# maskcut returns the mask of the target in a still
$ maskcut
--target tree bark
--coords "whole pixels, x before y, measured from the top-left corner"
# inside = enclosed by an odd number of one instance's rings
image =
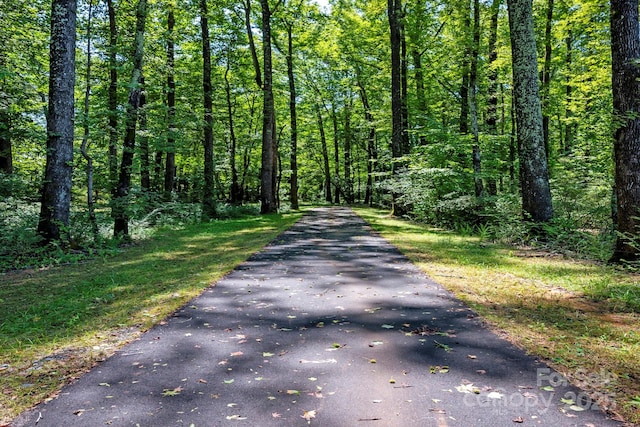
[[[38,233],[45,243],[56,241],[68,242],[69,238],[68,232],[71,197],[74,130],[74,94],[75,74],[76,0],[53,0],[51,12],[49,95],[47,122],[47,156],[38,227]]]
[[[324,185],[325,201],[330,203],[333,201],[331,189],[331,175],[327,143],[326,134],[324,128],[324,124],[321,110],[319,106],[316,106],[316,110],[319,130],[320,134],[321,142],[321,149],[323,158],[324,174]]]
[[[95,205],[93,195],[93,187],[94,181],[93,176],[94,170],[92,157],[89,155],[88,150],[90,131],[89,115],[90,107],[91,79],[91,75],[92,55],[91,51],[92,31],[92,14],[93,2],[90,0],[88,6],[86,40],[87,46],[85,80],[84,106],[83,115],[83,136],[80,150],[83,157],[87,163],[86,169],[87,179],[87,207],[94,241],[99,240],[99,231],[95,211]]]
[[[373,187],[374,179],[373,174],[375,170],[375,165],[377,161],[377,152],[375,144],[376,132],[375,124],[367,93],[360,77],[358,77],[357,83],[360,91],[360,95],[366,120],[369,126],[369,130],[367,140],[367,180],[366,184],[364,204],[371,206],[373,205]]]
[[[165,200],[171,200],[175,184],[176,167],[175,160],[175,134],[176,130],[175,117],[176,113],[175,100],[175,94],[176,88],[174,74],[174,65],[175,61],[174,56],[174,32],[175,20],[173,7],[169,5],[169,10],[167,16],[167,46],[166,67],[167,77],[166,75],[167,87],[166,97],[167,103],[167,141],[165,163],[164,186]]]
[[[471,52],[471,57],[469,77],[469,88],[470,92],[469,101],[473,140],[472,155],[472,163],[474,174],[475,197],[479,198],[483,196],[484,190],[482,176],[481,153],[479,141],[478,111],[477,104],[477,87],[478,59],[480,43],[480,5],[479,0],[473,0],[473,42]]]
[[[11,127],[11,114],[4,110],[0,111],[0,173],[11,174],[13,173],[13,157],[12,150]]]
[[[109,113],[108,116],[109,141],[108,157],[109,159],[109,184],[112,197],[116,197],[116,191],[118,180],[118,115],[118,107],[117,86],[118,82],[117,65],[117,33],[115,9],[113,4],[113,0],[107,0],[109,23],[109,50],[108,54],[109,60],[109,73],[108,106]]]
[[[224,75],[225,85],[225,90],[227,106],[227,113],[229,122],[230,144],[230,151],[229,155],[231,174],[230,200],[231,204],[236,205],[242,204],[243,194],[239,179],[236,163],[237,144],[237,140],[235,132],[235,128],[233,111],[231,86],[229,81],[230,63],[230,51],[229,54]]]
[[[277,154],[275,134],[275,113],[273,87],[272,53],[271,40],[271,13],[268,0],[261,0],[262,14],[263,52],[263,66],[264,70],[263,89],[263,119],[262,142],[261,179],[261,213],[265,214],[269,213],[273,213],[277,211],[277,203],[275,191],[276,187],[276,167],[274,167],[274,160],[277,159]]]
[[[640,57],[640,29],[638,11],[638,0],[611,0],[611,9],[612,83],[615,131],[614,138],[615,194],[617,213],[617,228],[618,236],[613,254],[611,258],[612,262],[640,260],[640,249],[638,245],[638,226],[640,222],[640,71],[639,65]]]
[[[344,137],[344,196],[345,202],[349,205],[354,203],[354,185],[352,175],[352,138],[353,138],[351,126],[351,117],[353,105],[353,101],[351,97],[344,107],[345,116]]]
[[[500,6],[502,0],[493,0],[491,8],[490,28],[489,32],[488,53],[488,78],[489,82],[488,91],[486,122],[488,132],[493,135],[497,135],[498,111],[498,71],[495,64],[498,57],[497,47],[496,46],[497,42],[498,22]]]
[[[549,131],[550,119],[548,110],[550,101],[551,64],[552,56],[552,29],[554,10],[554,0],[548,0],[547,5],[547,9],[545,29],[545,53],[541,83],[542,84],[541,91],[542,96],[541,100],[543,116],[543,131],[545,147],[545,153],[548,160],[550,153],[550,142]]]
[[[122,158],[116,194],[112,207],[114,220],[114,237],[129,238],[129,229],[127,207],[130,188],[132,168],[135,148],[136,130],[142,88],[141,87],[145,25],[147,12],[147,0],[139,0],[136,13],[136,27],[134,47],[133,67],[126,116],[126,129],[123,147]]]
[[[144,79],[142,76],[141,81],[142,90],[140,95],[139,116],[139,123],[140,133],[139,137],[140,141],[140,184],[142,191],[149,192],[151,188],[150,163],[149,138],[147,130],[146,97],[146,92]]]
[[[298,162],[297,158],[298,142],[297,113],[297,99],[293,59],[293,23],[287,23],[287,32],[288,48],[286,57],[288,78],[290,96],[289,100],[291,137],[290,144],[290,165],[291,169],[290,186],[290,198],[291,208],[295,210],[299,209],[298,190]]]
[[[204,98],[203,102],[204,112],[204,133],[203,137],[204,159],[204,183],[202,205],[202,218],[204,221],[215,218],[217,214],[215,199],[214,147],[213,146],[213,91],[211,79],[212,66],[211,63],[211,49],[208,22],[208,13],[207,0],[201,0],[200,3],[203,63],[203,90]]]
[[[338,116],[335,108],[335,104],[332,104],[332,108],[331,112],[332,114],[334,150],[335,175],[334,184],[334,204],[340,204],[341,194],[340,164],[340,150],[338,124]]]
[[[507,0],[512,50],[512,61],[514,88],[513,92],[516,114],[517,137],[520,157],[520,173],[523,213],[526,219],[538,223],[547,222],[551,220],[553,216],[552,202],[549,181],[547,158],[545,153],[541,106],[540,102],[536,44],[533,24],[532,5],[531,0]]]

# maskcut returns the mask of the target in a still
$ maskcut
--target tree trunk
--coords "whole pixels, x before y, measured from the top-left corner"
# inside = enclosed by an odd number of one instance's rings
[[[175,184],[176,167],[175,160],[175,116],[176,112],[175,101],[175,94],[176,88],[174,76],[174,29],[175,21],[173,7],[169,6],[167,18],[167,54],[166,71],[167,91],[166,95],[167,105],[167,140],[165,164],[164,186],[165,200],[171,200]]]
[[[298,140],[297,117],[297,109],[295,77],[293,66],[293,37],[292,30],[293,24],[287,23],[288,49],[286,57],[290,97],[289,101],[290,113],[291,140],[290,153],[290,165],[291,169],[290,186],[290,198],[291,208],[295,210],[299,209],[298,192],[298,171],[297,158]]]
[[[548,0],[547,9],[545,31],[545,54],[542,74],[541,85],[542,83],[541,92],[542,96],[541,101],[543,116],[543,131],[545,147],[545,153],[548,160],[550,153],[549,126],[550,122],[549,112],[550,94],[551,69],[552,51],[552,29],[554,9],[554,0]]]
[[[93,197],[93,174],[94,170],[92,157],[88,153],[88,149],[90,132],[89,115],[91,84],[91,74],[92,56],[91,52],[92,30],[92,14],[93,2],[90,0],[88,5],[86,38],[87,48],[87,59],[85,77],[84,110],[83,111],[83,137],[80,149],[81,153],[87,164],[86,170],[87,176],[87,205],[89,217],[89,221],[91,225],[94,241],[99,240],[99,230],[96,218],[95,209],[95,205]]]
[[[617,213],[617,228],[618,236],[611,262],[640,260],[640,251],[638,245],[638,226],[640,222],[640,76],[640,39],[638,35],[640,31],[638,11],[638,0],[611,0],[612,81],[613,103],[615,117],[614,122],[617,126],[614,137],[615,182],[615,194]]]
[[[462,77],[462,81],[460,89],[460,111],[459,128],[460,134],[465,135],[469,134],[469,79],[470,65],[472,53],[472,44],[469,30],[472,26],[471,19],[471,10],[469,0],[464,0],[464,5],[462,11],[463,15],[462,19],[464,28],[463,31],[463,55],[461,67]]]
[[[497,42],[498,22],[500,6],[502,0],[493,0],[491,11],[488,50],[488,78],[489,82],[487,103],[486,118],[487,132],[492,135],[497,135],[499,89],[498,78],[498,71],[495,63],[498,57],[497,47],[496,46]],[[497,196],[497,185],[495,177],[491,176],[487,179],[487,191],[490,196]],[[504,118],[502,122],[504,128]]]
[[[566,65],[567,71],[565,93],[565,101],[566,105],[565,110],[565,130],[563,147],[562,151],[566,154],[570,153],[573,147],[573,138],[576,126],[573,122],[572,100],[573,92],[573,86],[571,80],[572,59],[573,43],[571,30],[569,30],[565,40],[566,48]]]
[[[150,165],[149,138],[147,132],[146,98],[146,94],[144,78],[142,76],[141,81],[142,91],[140,97],[139,113],[140,133],[139,137],[140,141],[140,183],[142,191],[149,192],[151,188]]]
[[[334,151],[335,173],[334,186],[335,190],[334,195],[334,204],[340,204],[341,192],[340,165],[340,150],[338,126],[338,118],[334,103],[332,105],[332,116],[334,139]]]
[[[392,169],[394,175],[399,173],[402,168],[401,159],[405,153],[404,143],[405,131],[404,126],[402,76],[403,72],[402,57],[402,7],[401,0],[388,0],[388,16],[390,28],[391,56],[391,93],[392,115],[392,132],[391,143],[393,162]],[[404,208],[397,203],[398,194],[394,190],[392,193],[392,209],[394,214],[400,216],[405,213]]]
[[[390,26],[391,56],[391,91],[392,113],[392,142],[391,140],[392,156],[399,159],[403,154],[403,115],[402,110],[403,106],[402,95],[402,75],[401,52],[401,38],[402,38],[400,25],[401,13],[401,0],[388,0],[388,15]],[[396,164],[394,161],[394,172],[396,169]]]
[[[215,199],[215,183],[214,160],[213,133],[213,118],[212,114],[213,104],[213,91],[211,79],[212,66],[211,63],[211,49],[208,22],[208,13],[207,0],[200,0],[203,63],[204,125],[203,145],[204,151],[204,184],[202,206],[202,220],[214,219],[217,215]]]
[[[245,27],[249,41],[250,49],[251,54],[255,72],[255,80],[258,87],[262,89],[263,85],[262,79],[262,75],[254,39],[253,34],[251,23],[251,0],[244,0],[242,2],[245,14]]]
[[[321,149],[323,158],[324,174],[324,185],[325,201],[330,203],[333,201],[332,197],[331,186],[331,175],[327,143],[322,114],[320,107],[316,105],[316,110],[319,130],[320,134],[321,142]]]
[[[13,169],[12,141],[11,138],[11,115],[7,111],[3,110],[0,113],[0,173],[13,174]]]
[[[233,111],[231,86],[229,81],[230,63],[230,51],[229,53],[224,76],[225,82],[225,89],[227,105],[227,113],[229,121],[230,145],[230,151],[229,155],[231,174],[230,202],[234,205],[242,205],[242,189],[240,183],[236,163],[237,140],[235,130]]]
[[[402,152],[404,156],[410,154],[409,123],[408,90],[408,67],[407,52],[406,35],[404,21],[404,17],[405,13],[401,5],[401,0],[397,0],[398,5],[397,6],[400,10],[399,24],[400,28],[401,74],[401,89],[402,141]]]
[[[38,233],[46,243],[57,241],[69,241],[68,231],[71,197],[74,130],[74,100],[76,21],[76,0],[53,0],[51,11],[49,93],[47,124],[47,156],[38,227]]]
[[[478,115],[477,102],[477,87],[478,59],[480,43],[480,7],[479,0],[474,0],[473,15],[473,42],[471,52],[471,60],[469,78],[469,87],[470,91],[469,102],[473,138],[472,157],[472,162],[474,174],[475,197],[479,198],[483,196],[484,190],[482,177],[481,154],[479,139]]]
[[[344,107],[345,115],[344,140],[344,194],[345,202],[349,205],[354,203],[354,187],[352,175],[352,142],[351,117],[353,104],[353,100],[350,98],[348,102]]]
[[[367,178],[364,203],[366,205],[373,206],[373,187],[374,179],[373,174],[377,160],[377,152],[375,144],[376,132],[374,119],[369,102],[367,93],[365,87],[360,78],[358,78],[357,83],[360,90],[360,95],[366,120],[369,126],[369,131],[367,141]]]
[[[502,0],[493,0],[491,8],[490,28],[489,33],[488,52],[488,81],[489,79],[487,106],[486,119],[487,130],[492,135],[497,135],[498,111],[498,71],[495,64],[498,57],[497,47],[496,46],[497,42],[498,22],[500,6]]]
[[[520,157],[520,172],[523,213],[526,219],[538,223],[550,221],[553,216],[553,212],[548,173],[547,158],[545,153],[541,106],[540,102],[536,44],[533,25],[532,6],[531,0],[508,0],[509,23],[511,36],[514,90],[514,99],[516,114],[517,137]]]
[[[116,198],[116,192],[118,180],[118,115],[117,78],[118,80],[117,69],[117,33],[115,9],[113,4],[113,0],[107,0],[109,23],[109,50],[108,54],[109,60],[109,74],[110,82],[108,92],[108,111],[109,147],[108,151],[109,155],[109,184],[112,197]]]
[[[128,202],[127,198],[129,194],[134,153],[135,148],[136,128],[140,103],[143,56],[145,24],[147,12],[147,0],[139,0],[136,15],[136,28],[134,46],[133,68],[130,86],[129,99],[126,114],[126,130],[123,147],[122,158],[118,183],[116,190],[116,197],[113,202],[114,236],[128,238],[129,234],[127,206]]]
[[[277,211],[277,203],[275,191],[276,175],[276,169],[274,166],[274,159],[277,159],[277,153],[275,141],[275,113],[273,87],[272,53],[271,40],[271,13],[268,0],[261,0],[262,14],[263,52],[263,66],[264,70],[263,89],[263,119],[262,142],[261,179],[261,213],[265,214],[272,213]]]

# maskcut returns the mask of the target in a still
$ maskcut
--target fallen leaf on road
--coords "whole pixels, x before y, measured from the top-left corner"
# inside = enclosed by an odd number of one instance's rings
[[[281,414],[277,412],[273,412],[272,415],[273,418],[280,418],[281,416]]]
[[[394,329],[394,326],[389,324],[384,324],[380,326],[383,328],[386,329]]]
[[[518,417],[511,420],[515,423],[523,423],[524,421],[525,420],[521,417]]]
[[[167,397],[172,396],[176,396],[180,394],[180,393],[183,389],[183,388],[179,386],[173,389],[164,389],[162,396]]]
[[[307,420],[307,421],[310,425],[311,419],[312,419],[316,417],[316,410],[312,410],[310,411],[304,411],[303,415],[301,417]]]

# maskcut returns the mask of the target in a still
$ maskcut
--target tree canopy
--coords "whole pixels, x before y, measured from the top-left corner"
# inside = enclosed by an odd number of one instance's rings
[[[263,0],[259,1],[110,0],[103,2],[78,1],[75,40],[75,151],[83,134],[93,173],[88,180],[85,155],[62,161],[74,170],[70,218],[57,223],[81,247],[109,234],[129,235],[128,223],[153,224],[173,214],[208,220],[224,215],[224,206],[260,204],[264,213],[322,202],[393,206],[394,212],[442,226],[474,230],[507,239],[570,236],[572,250],[597,247],[601,259],[618,236],[624,236],[625,258],[636,257],[635,221],[623,222],[616,215],[635,216],[638,209],[617,210],[627,193],[615,192],[617,160],[612,157],[614,131],[627,111],[614,110],[612,48],[621,37],[610,29],[610,10],[597,1],[361,0]],[[49,23],[55,22],[56,10],[37,0],[28,5],[6,0],[0,15],[0,157],[3,205],[23,208],[21,220],[4,213],[3,226],[23,224],[34,230],[33,206],[42,188],[58,179],[45,174],[47,155],[58,150],[46,145],[57,133],[49,127],[61,109],[45,108],[54,98],[46,83],[61,62]],[[86,190],[90,188],[100,226],[98,233],[88,232]],[[37,239],[14,231],[8,238]],[[41,230],[40,237],[51,241],[51,234]]]

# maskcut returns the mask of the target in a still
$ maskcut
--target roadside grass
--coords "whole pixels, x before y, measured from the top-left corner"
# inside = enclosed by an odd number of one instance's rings
[[[640,426],[640,276],[602,264],[572,259],[528,248],[516,248],[483,241],[478,237],[465,236],[390,217],[387,211],[359,208],[355,211],[378,232],[397,247],[431,277],[451,291],[479,314],[499,333],[531,354],[540,357],[597,400],[615,417]]]
[[[127,247],[117,254],[72,265],[41,270],[18,271],[0,275],[0,426],[8,423],[21,412],[46,399],[53,397],[63,385],[79,375],[175,311],[261,248],[301,217],[301,213],[246,217],[187,226],[179,230],[163,229],[153,238]]]

